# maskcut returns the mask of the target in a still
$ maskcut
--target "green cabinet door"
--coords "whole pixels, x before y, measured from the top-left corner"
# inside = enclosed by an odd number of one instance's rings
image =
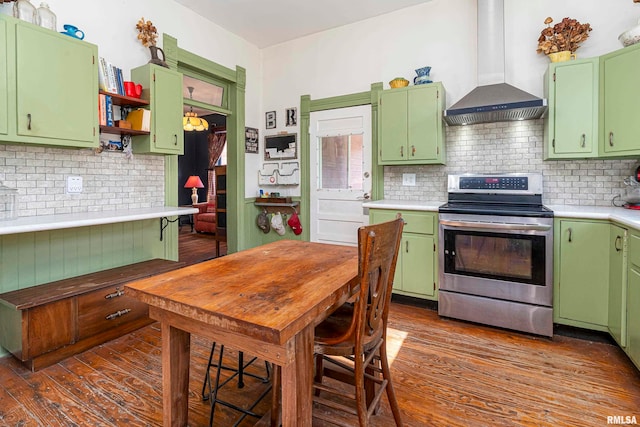
[[[558,234],[555,239],[558,250],[556,254],[556,261],[559,265],[559,273],[556,277],[554,305],[554,320],[559,323],[603,331],[607,331],[608,317],[609,243],[610,233],[609,224],[605,222],[598,222],[563,220],[558,220],[555,227]]]
[[[379,118],[378,122],[379,142],[378,163],[388,165],[417,164],[444,164],[445,154],[443,113],[445,96],[444,88],[440,82],[435,83],[381,91],[379,101]]]
[[[379,113],[379,132],[380,138],[379,163],[383,163],[404,161],[407,155],[406,151],[408,128],[407,94],[406,90],[390,90],[381,92],[380,96]]]
[[[184,152],[184,133],[182,127],[183,100],[182,93],[182,74],[163,67],[151,64],[147,64],[131,70],[131,79],[143,85],[142,98],[150,101],[151,117],[151,131],[149,136],[133,136],[133,153],[177,154],[181,156]]]
[[[421,85],[412,90],[407,92],[408,98],[408,121],[407,160],[424,160],[437,161],[440,148],[439,133],[439,129],[442,125],[438,99],[438,87],[429,85]]]
[[[382,209],[371,209],[369,217],[372,224],[393,220],[400,214],[405,220],[402,239],[397,261],[393,287],[394,293],[420,298],[433,299],[437,298],[436,289],[437,266],[436,261],[436,243],[434,233],[434,225],[436,221],[436,214],[431,212],[409,211],[401,211]]]
[[[640,369],[640,272],[635,268],[629,268],[628,284],[627,305],[627,345],[626,352],[635,365]]]
[[[61,145],[55,140],[65,140],[67,146],[82,147],[98,147],[98,112],[97,47],[88,43],[24,22],[19,22],[15,24],[16,38],[15,52],[16,76],[16,97],[17,101],[16,116],[17,136],[25,137],[24,142]]]
[[[598,136],[597,125],[598,121],[599,57],[589,59],[550,64],[545,77],[545,88],[549,109],[545,125],[545,159],[589,158],[598,156],[598,147],[597,140]]]
[[[640,86],[638,82],[638,71],[640,67],[640,45],[635,45],[604,55],[601,59],[601,77],[602,81],[601,106],[602,134],[601,139],[604,155],[615,156],[632,156],[640,154],[640,122],[638,113],[640,109]]]
[[[435,288],[435,263],[434,240],[433,236],[409,233],[405,233],[403,237],[401,250],[402,254],[402,285],[401,290],[407,293],[425,296],[434,296]]]
[[[153,107],[152,119],[153,123],[152,136],[154,139],[156,150],[170,154],[178,154],[182,155],[184,146],[183,142],[184,134],[182,127],[183,104],[182,89],[182,74],[162,67],[155,67],[155,82],[154,86],[155,92],[152,99]]]
[[[0,134],[5,135],[8,133],[8,111],[9,107],[8,96],[8,78],[7,47],[5,42],[0,41]],[[7,41],[7,23],[4,21],[0,21],[0,38]]]
[[[608,328],[611,335],[623,349],[626,345],[626,299],[627,285],[626,281],[627,275],[626,267],[627,244],[627,230],[621,227],[614,225],[610,225],[610,235],[609,242],[610,246],[609,269]]]

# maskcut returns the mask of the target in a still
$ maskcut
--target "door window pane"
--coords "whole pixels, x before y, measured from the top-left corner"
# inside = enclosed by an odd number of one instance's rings
[[[363,190],[363,139],[362,135],[344,135],[338,136],[322,137],[320,145],[320,189],[342,189]]]

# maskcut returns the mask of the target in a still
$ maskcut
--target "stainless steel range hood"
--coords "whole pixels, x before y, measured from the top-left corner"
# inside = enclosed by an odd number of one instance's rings
[[[505,82],[504,13],[504,0],[478,0],[478,21],[477,25],[478,61],[478,86],[444,112],[444,120],[450,125],[460,125],[541,118],[547,110],[547,101],[506,83]]]

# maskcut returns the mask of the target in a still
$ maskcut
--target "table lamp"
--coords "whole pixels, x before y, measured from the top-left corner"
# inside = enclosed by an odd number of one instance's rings
[[[192,196],[191,194],[192,203],[195,204],[198,202],[198,198],[197,189],[200,188],[204,188],[204,186],[199,176],[190,176],[186,182],[184,186],[184,188],[192,188]]]

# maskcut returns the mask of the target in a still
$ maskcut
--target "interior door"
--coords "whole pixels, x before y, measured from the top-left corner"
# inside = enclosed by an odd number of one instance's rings
[[[310,193],[311,210],[310,241],[348,245],[357,245],[357,230],[360,226],[368,224],[368,216],[363,213],[362,203],[369,198],[371,188],[371,106],[367,105],[315,112],[311,112],[310,123]]]

